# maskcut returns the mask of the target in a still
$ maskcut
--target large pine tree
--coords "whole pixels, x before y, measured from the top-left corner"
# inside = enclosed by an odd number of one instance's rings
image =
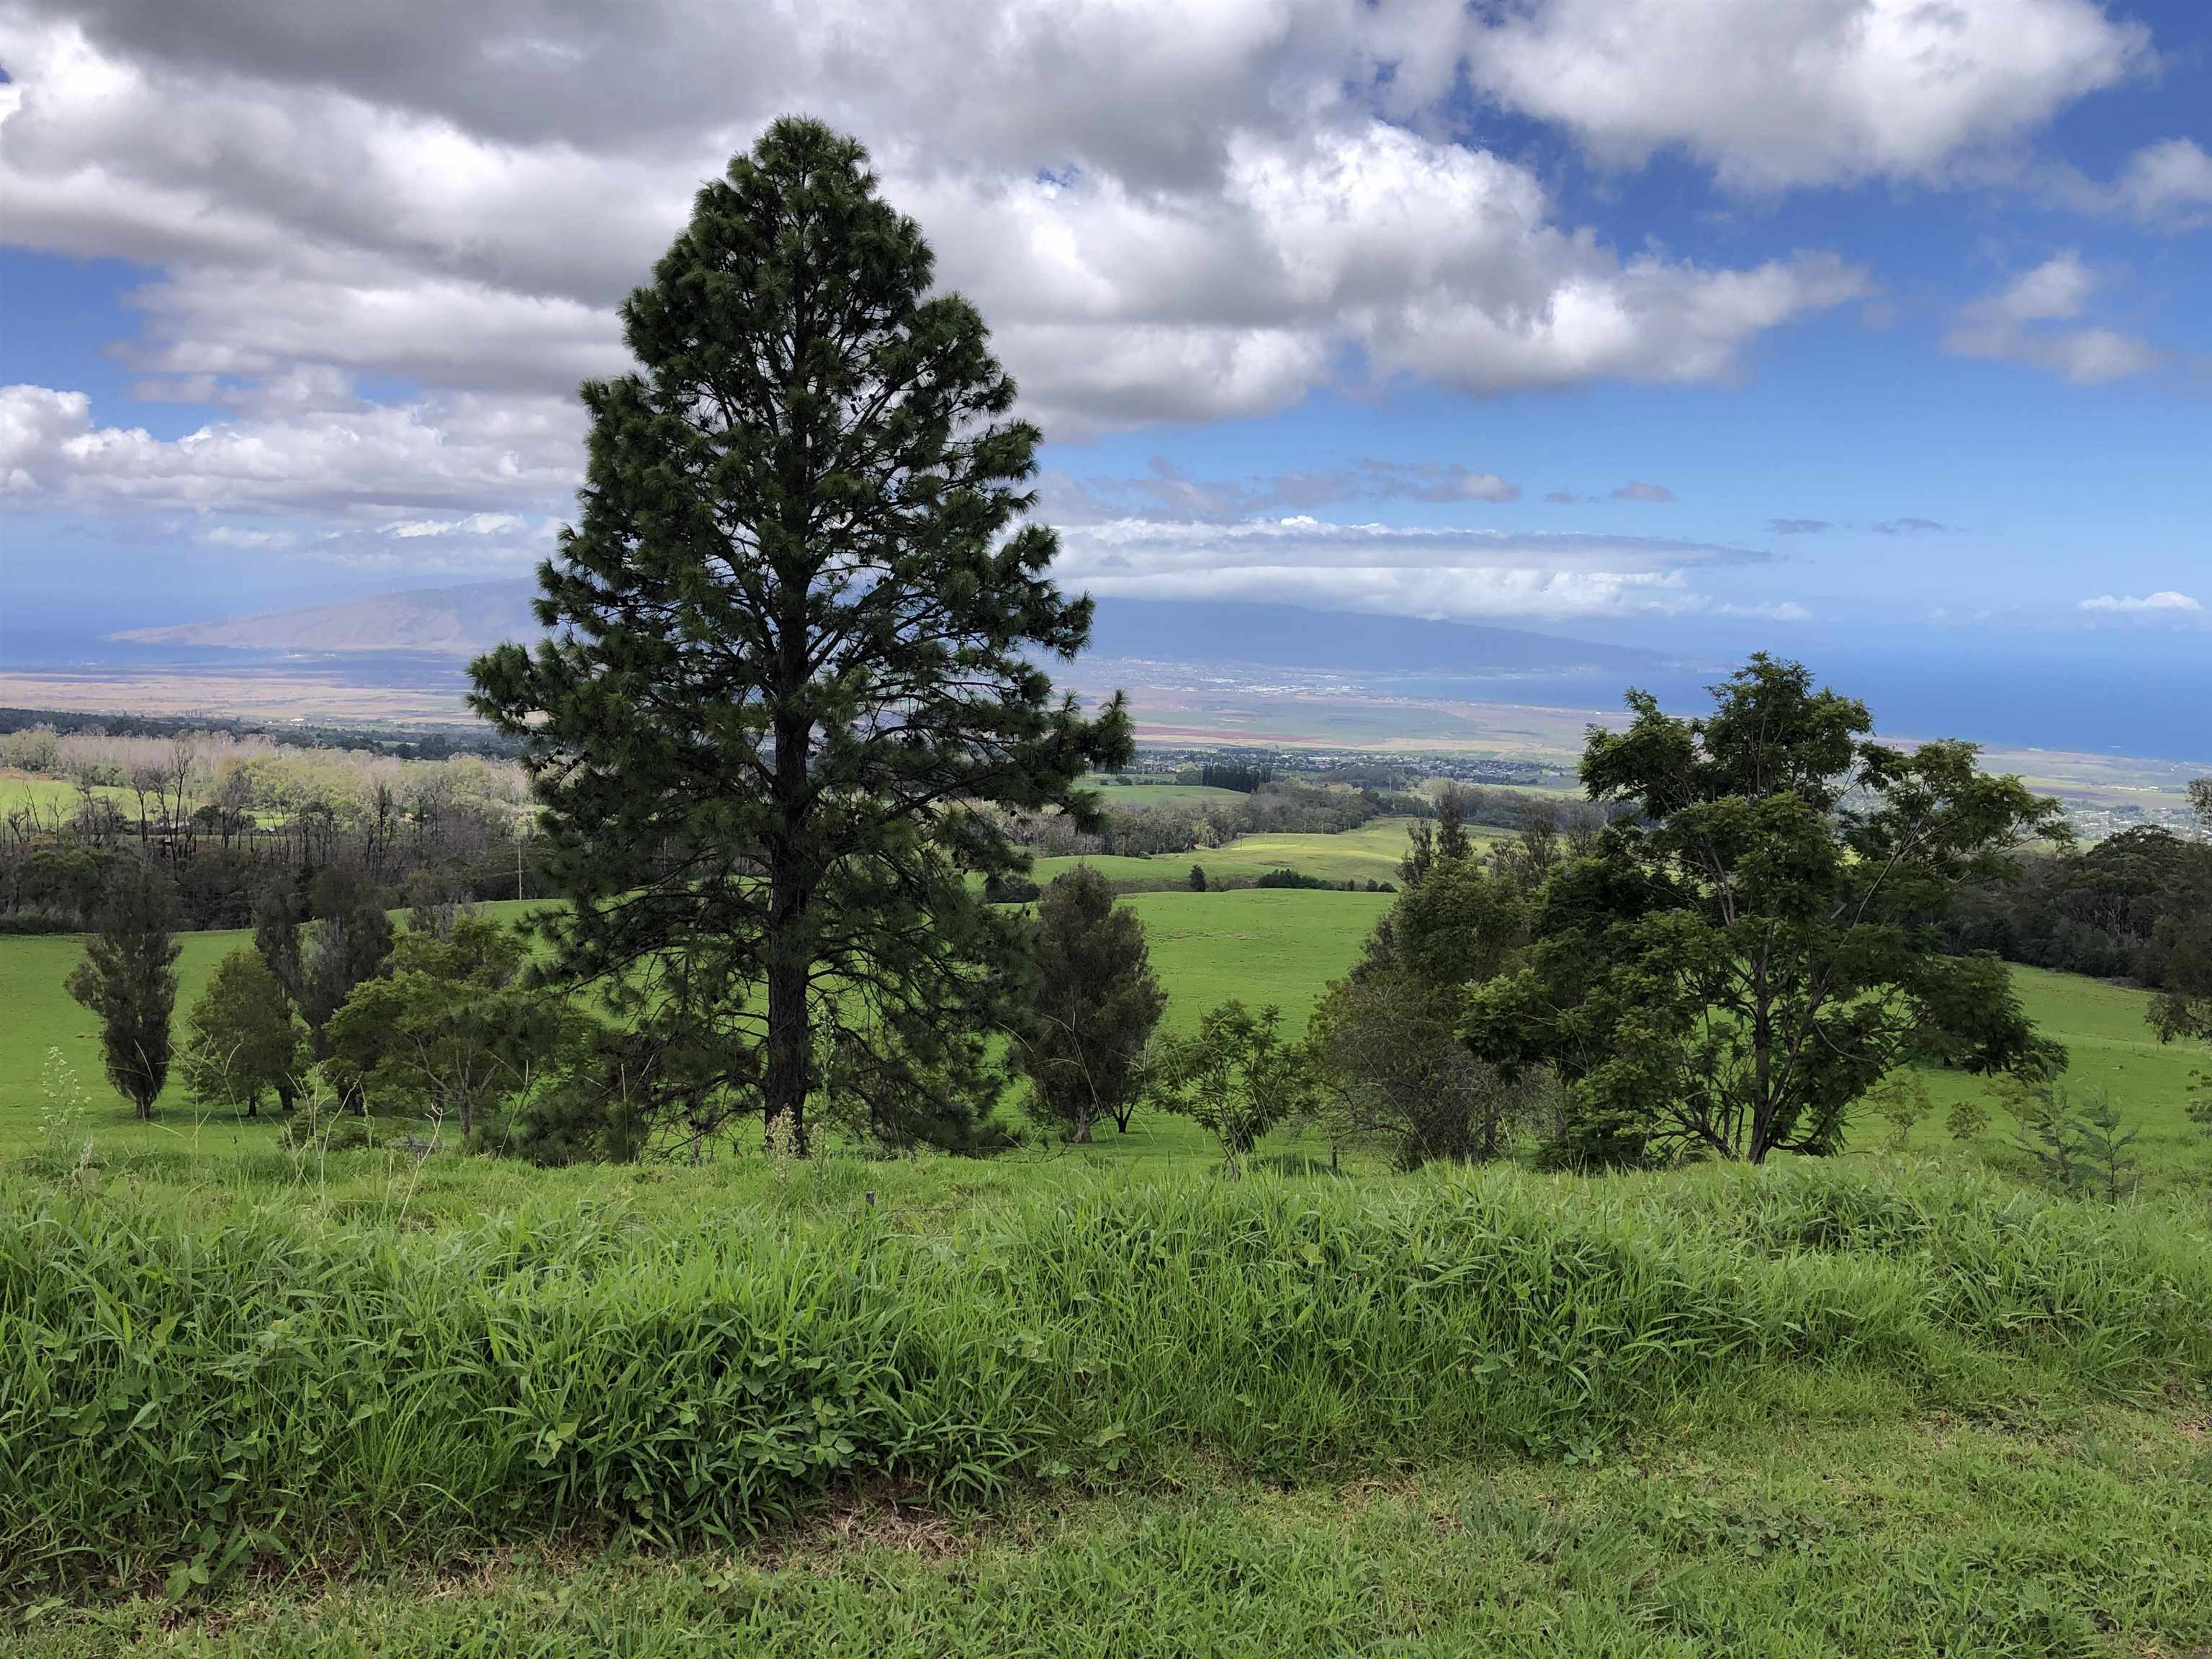
[[[782,119],[697,196],[692,221],[623,312],[639,371],[583,388],[592,422],[580,520],[540,572],[545,644],[502,647],[474,665],[478,711],[525,742],[568,915],[554,923],[561,971],[602,988],[635,1030],[633,1049],[611,1075],[627,1098],[704,1133],[748,1109],[787,1120],[803,1147],[812,1101],[892,1139],[965,1144],[1000,1087],[985,1053],[1018,948],[1012,924],[984,908],[966,878],[1015,872],[1025,861],[978,805],[1094,810],[1075,785],[1087,769],[1126,762],[1129,726],[1118,696],[1093,719],[1054,691],[1039,656],[1073,657],[1087,642],[1091,607],[1054,587],[1053,532],[1026,518],[1038,431],[1011,416],[1015,393],[969,302],[932,289],[933,257],[916,225],[881,200],[860,146],[811,120]]]

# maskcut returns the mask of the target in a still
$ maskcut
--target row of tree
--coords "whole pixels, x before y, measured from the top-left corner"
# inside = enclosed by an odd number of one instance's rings
[[[2212,836],[2194,841],[2162,827],[2136,826],[2084,849],[2064,848],[2026,857],[2016,882],[1977,884],[1964,892],[1945,929],[1955,949],[1988,949],[2015,963],[2104,977],[2130,979],[2161,993],[2179,988],[2191,981],[2193,963],[2212,951]],[[2212,832],[2212,788],[2200,780],[2192,799],[2197,812]]]
[[[514,763],[471,755],[415,762],[367,752],[285,750],[264,740],[189,732],[162,739],[51,732],[35,727],[7,735],[11,750],[70,784],[70,796],[0,785],[0,927],[10,931],[79,931],[90,925],[111,888],[133,878],[124,866],[135,860],[168,878],[184,927],[224,927],[246,926],[258,893],[295,873],[343,865],[390,890],[423,878],[480,897],[544,890],[530,842],[526,783]]]

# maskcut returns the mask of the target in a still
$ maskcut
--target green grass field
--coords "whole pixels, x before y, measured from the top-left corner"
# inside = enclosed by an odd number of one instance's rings
[[[1131,893],[1127,900],[1146,921],[1155,966],[1170,995],[1170,1028],[1189,1029],[1206,1008],[1233,996],[1253,1006],[1278,1004],[1294,1029],[1302,1024],[1328,981],[1347,969],[1390,898],[1379,894],[1249,889],[1201,894],[1172,889]],[[0,937],[0,1158],[37,1144],[45,1099],[40,1073],[49,1047],[62,1049],[92,1100],[85,1127],[104,1146],[226,1152],[265,1146],[276,1133],[274,1123],[196,1115],[178,1081],[164,1093],[154,1122],[137,1123],[103,1079],[94,1023],[63,991],[64,979],[82,954],[82,939],[66,936]],[[2025,1004],[2045,1031],[2068,1044],[2073,1062],[2064,1081],[2075,1092],[2106,1091],[2142,1138],[2135,1150],[2148,1171],[2194,1179],[2212,1177],[2212,1150],[2185,1115],[2191,1069],[2212,1069],[2212,1051],[2202,1044],[2158,1045],[2144,1021],[2146,994],[2078,976],[2015,969]],[[1109,1134],[1081,1156],[1096,1160],[1177,1161],[1206,1157],[1205,1139],[1182,1119],[1142,1115],[1129,1135]],[[180,1020],[222,955],[251,942],[246,932],[184,934],[179,965]],[[1914,1130],[1911,1147],[1929,1152],[1951,1148],[1942,1119],[1954,1101],[1981,1091],[1980,1081],[1956,1073],[1927,1073],[1935,1111]],[[1338,854],[1348,868],[1363,857],[1380,860],[1394,841],[1372,825],[1346,837],[1251,837],[1251,841],[1363,842]],[[1966,1150],[2003,1168],[2014,1168],[2011,1122],[2000,1115]],[[1887,1126],[1869,1120],[1858,1133],[1862,1147],[1879,1145]],[[537,906],[508,902],[484,908],[511,919]]]
[[[49,820],[58,810],[64,822],[74,814],[80,798],[76,785],[64,779],[33,775],[9,769],[0,769],[0,819],[15,811],[27,811],[40,822]],[[112,801],[128,811],[136,799],[131,790],[117,786],[100,785],[92,791],[95,796]]]
[[[22,1659],[88,1659],[114,1653],[293,1659],[438,1655],[486,1659],[523,1654],[686,1659],[702,1651],[920,1659],[970,1655],[1328,1659],[1363,1652],[1418,1659],[1608,1656],[1614,1659],[1771,1659],[1779,1656],[2191,1656],[2212,1638],[2212,1517],[2201,1425],[2185,1410],[2097,1407],[2063,1429],[1987,1423],[1764,1424],[1705,1432],[1595,1467],[1526,1461],[1462,1464],[1291,1487],[1204,1467],[1140,1492],[1030,1496],[987,1517],[946,1513],[890,1488],[839,1497],[794,1531],[756,1547],[666,1555],[556,1545],[478,1553],[437,1567],[260,1588],[185,1608],[159,1596],[36,1617],[16,1638]]]
[[[88,1021],[60,988],[80,939],[0,938],[0,1651],[40,1659],[109,1656],[692,1655],[1340,1655],[1887,1656],[2184,1659],[2212,1646],[2212,1242],[2201,1183],[2212,1161],[2182,1116],[2182,1084],[2212,1055],[2152,1042],[2141,992],[2020,969],[2028,1007],[2074,1053],[2073,1086],[2112,1091],[2160,1179],[2119,1210],[2022,1190],[2002,1123],[1962,1150],[1939,1121],[1966,1081],[1932,1074],[1936,1110],[1903,1158],[1875,1146],[1842,1159],[1573,1181],[1506,1167],[1395,1176],[1278,1158],[1230,1184],[1194,1126],[1160,1112],[1079,1149],[1044,1141],[989,1161],[825,1157],[780,1177],[762,1158],[562,1170],[383,1147],[320,1158],[277,1150],[273,1123],[194,1122],[174,1088],[155,1125],[136,1125],[104,1085]],[[1134,892],[1178,1028],[1231,994],[1303,1018],[1391,901],[1382,894],[1251,890]],[[92,1165],[62,1177],[37,1160],[40,1056],[62,1046],[94,1096]],[[184,1000],[247,935],[185,936]]]
[[[1234,995],[1256,1006],[1276,1002],[1293,1024],[1302,1024],[1326,981],[1347,969],[1389,899],[1383,895],[1244,890],[1221,893],[1158,892],[1133,895],[1128,901],[1146,919],[1157,969],[1170,997],[1170,1025],[1193,1025],[1203,1009]],[[87,1127],[105,1145],[228,1151],[265,1144],[276,1132],[273,1123],[197,1116],[179,1082],[173,1079],[151,1123],[137,1122],[102,1077],[95,1024],[63,990],[64,979],[82,954],[82,940],[72,936],[0,937],[0,1005],[8,1011],[0,1030],[0,1155],[25,1150],[38,1139],[42,1107],[41,1069],[48,1047],[60,1048],[94,1100]],[[223,955],[252,943],[245,930],[185,933],[178,965],[179,1022]],[[1157,1126],[1158,1135],[1122,1139],[1127,1152],[1194,1151],[1201,1143],[1177,1120]],[[490,915],[515,917],[538,906],[507,902],[483,907]]]
[[[1223,848],[1147,857],[1105,856],[1037,859],[1031,875],[1041,883],[1079,865],[1096,870],[1124,891],[1164,890],[1186,887],[1193,863],[1206,871],[1210,881],[1247,881],[1273,870],[1289,869],[1333,882],[1352,880],[1396,884],[1411,819],[1395,817],[1376,820],[1341,835],[1257,834],[1246,836]],[[1469,836],[1480,846],[1505,838],[1505,831],[1469,825]]]
[[[825,1162],[780,1179],[758,1160],[691,1170],[532,1171],[495,1162],[358,1152],[311,1170],[266,1154],[192,1171],[138,1159],[58,1185],[0,1176],[0,1647],[38,1659],[109,1654],[1152,1654],[2173,1656],[2212,1642],[2212,1245],[2202,1212],[2048,1200],[1954,1169],[1847,1162],[1579,1181],[1445,1170],[1394,1179],[1126,1177],[1073,1160]]]
[[[1215,805],[1232,805],[1246,798],[1239,792],[1206,786],[1173,784],[1131,784],[1108,779],[1086,781],[1085,787],[1097,791],[1108,806],[1119,810],[1175,807],[1205,807]]]

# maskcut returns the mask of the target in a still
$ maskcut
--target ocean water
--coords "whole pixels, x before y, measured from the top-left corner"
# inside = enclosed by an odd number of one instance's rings
[[[2091,657],[2036,650],[1967,653],[1925,649],[1895,654],[1849,648],[1800,650],[1821,682],[1867,703],[1883,734],[1901,738],[1962,738],[1992,745],[2102,753],[2212,766],[2212,635],[2201,653],[2169,641],[2136,653]],[[197,670],[232,673],[258,668],[310,674],[339,684],[462,691],[466,665],[459,658],[419,653],[328,653],[242,652],[121,644],[82,630],[0,630],[0,668],[83,670],[102,666],[186,676]],[[1695,659],[1657,657],[1637,668],[1433,667],[1411,673],[1364,665],[1332,677],[1384,696],[1592,709],[1617,709],[1629,684],[1653,692],[1668,709],[1688,714],[1709,706],[1705,687],[1725,677],[1731,658],[1701,654]],[[1220,659],[1235,661],[1235,642],[1224,640],[1217,648]]]
[[[1823,684],[1866,703],[1881,734],[1901,738],[1960,738],[1993,746],[2041,748],[2201,763],[2212,771],[2212,640],[2197,661],[2167,654],[2134,661],[2087,661],[2066,658],[1893,659],[1808,651],[1802,655]],[[1376,675],[1361,677],[1379,693],[1575,708],[1619,708],[1626,688],[1616,675],[1569,671],[1541,673]],[[1709,663],[1672,663],[1635,673],[1634,683],[1674,712],[1693,713],[1711,705],[1706,688],[1727,675],[1725,659]]]

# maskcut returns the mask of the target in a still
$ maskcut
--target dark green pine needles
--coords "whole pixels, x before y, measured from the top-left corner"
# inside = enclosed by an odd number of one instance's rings
[[[478,711],[526,744],[556,878],[574,910],[552,923],[558,975],[599,988],[623,1027],[601,1079],[610,1109],[702,1134],[757,1109],[803,1145],[820,1111],[893,1142],[971,1146],[1000,1086],[985,1046],[1019,965],[1013,924],[990,913],[966,879],[1024,867],[989,808],[1093,807],[1073,787],[1087,769],[1126,762],[1129,725],[1118,696],[1091,719],[1054,690],[1039,659],[1072,659],[1088,641],[1090,601],[1063,597],[1049,578],[1056,538],[1025,518],[1039,432],[1010,415],[1016,393],[966,300],[932,290],[933,256],[915,225],[881,200],[860,146],[814,122],[785,118],[698,195],[692,221],[623,312],[639,371],[582,389],[592,421],[580,519],[540,573],[539,617],[553,635],[533,653],[510,642],[474,664]]]

